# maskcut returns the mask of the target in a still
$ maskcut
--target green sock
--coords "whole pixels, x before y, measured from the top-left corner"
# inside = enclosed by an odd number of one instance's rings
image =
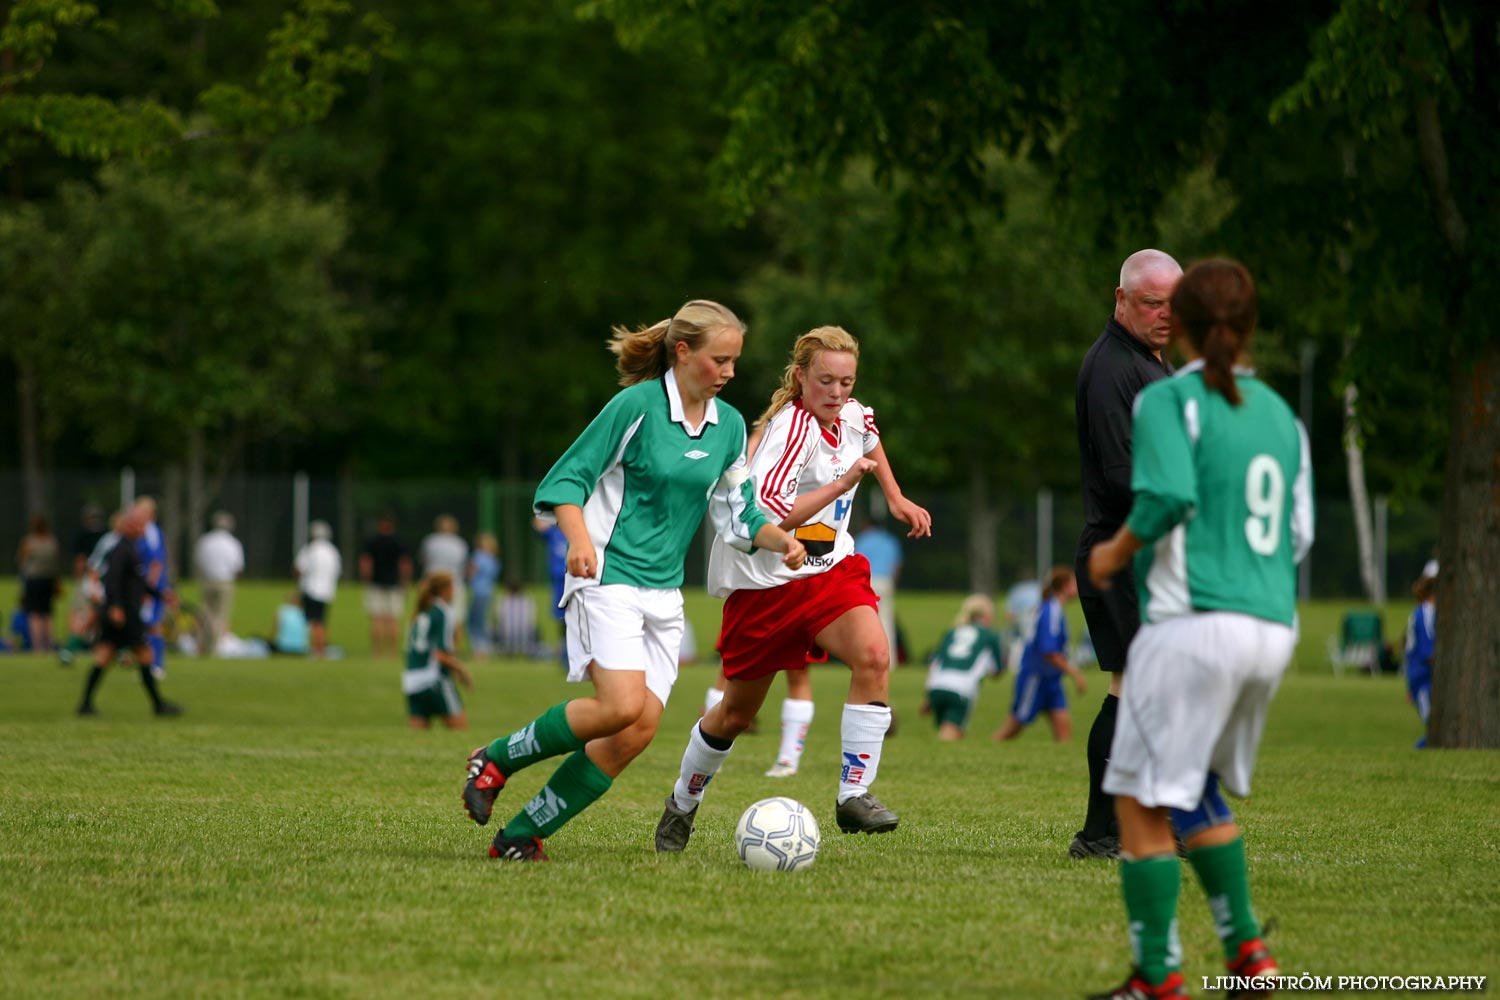
[[[603,795],[612,785],[613,781],[589,759],[584,750],[580,749],[562,763],[543,789],[504,827],[504,837],[546,837],[551,835]]]
[[[1135,965],[1146,981],[1154,985],[1164,982],[1168,974],[1181,968],[1181,949],[1177,927],[1176,910],[1181,881],[1181,867],[1175,855],[1158,855],[1147,858],[1121,861],[1121,880]]]
[[[508,776],[539,761],[580,749],[584,746],[584,741],[576,737],[566,721],[565,702],[552,707],[526,726],[512,734],[494,740],[487,748],[487,756]]]
[[[1235,959],[1242,943],[1260,936],[1260,926],[1252,909],[1243,837],[1238,837],[1229,843],[1190,850],[1187,856],[1203,888],[1212,912],[1216,930],[1224,946],[1226,959]]]

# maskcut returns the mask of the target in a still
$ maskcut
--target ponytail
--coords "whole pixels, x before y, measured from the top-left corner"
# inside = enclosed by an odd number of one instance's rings
[[[1238,406],[1242,400],[1234,375],[1234,363],[1240,352],[1240,337],[1226,322],[1218,322],[1211,327],[1203,341],[1201,349],[1204,362],[1203,379],[1208,388],[1218,392],[1232,405]]]
[[[444,591],[451,593],[454,582],[454,575],[448,571],[436,571],[423,578],[418,588],[416,609],[413,618],[417,617],[429,610]]]
[[[1242,400],[1233,372],[1235,361],[1248,347],[1255,328],[1258,309],[1257,295],[1253,279],[1243,265],[1228,259],[1210,259],[1193,264],[1182,276],[1171,296],[1171,322],[1175,333],[1185,336],[1204,361],[1203,379],[1207,387],[1220,393],[1232,405],[1239,405]]]
[[[698,350],[713,332],[726,328],[745,333],[744,324],[726,307],[708,300],[692,300],[680,308],[674,316],[632,331],[622,326],[615,326],[608,347],[615,356],[620,385],[629,386],[662,377],[673,365],[676,343],[686,342],[691,350]]]

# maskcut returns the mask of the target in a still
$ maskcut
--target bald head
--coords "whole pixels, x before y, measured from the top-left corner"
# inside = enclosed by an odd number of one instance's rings
[[[1182,273],[1181,267],[1170,255],[1154,249],[1144,249],[1129,256],[1122,265],[1119,286],[1116,290],[1115,320],[1133,336],[1159,357],[1169,340],[1170,296]]]

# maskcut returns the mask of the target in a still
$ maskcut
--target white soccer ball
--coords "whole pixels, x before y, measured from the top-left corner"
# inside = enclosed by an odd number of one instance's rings
[[[741,860],[751,869],[766,871],[790,871],[806,869],[815,861],[820,845],[820,831],[814,815],[802,804],[786,797],[773,797],[756,802],[747,809],[738,822],[734,836],[736,850]]]

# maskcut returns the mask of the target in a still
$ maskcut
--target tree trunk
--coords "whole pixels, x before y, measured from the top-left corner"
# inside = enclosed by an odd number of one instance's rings
[[[190,554],[199,534],[203,531],[207,521],[207,509],[211,500],[205,487],[205,466],[206,462],[204,432],[200,427],[190,425],[188,429],[186,482],[187,496],[187,507],[185,531],[179,542],[183,552],[187,555],[181,560],[187,574],[196,570]]]
[[[183,495],[184,473],[181,465],[174,463],[167,466],[164,471],[162,495],[159,499],[158,508],[159,525],[166,545],[166,565],[170,580],[180,580],[180,550],[184,536]]]
[[[1446,461],[1437,602],[1438,620],[1428,746],[1454,748],[1500,748],[1500,606],[1500,575],[1493,571],[1500,563],[1500,345],[1490,342],[1472,365],[1456,364],[1450,379],[1450,430]]]
[[[1362,444],[1360,438],[1357,415],[1358,388],[1353,382],[1346,385],[1344,392],[1344,442],[1350,498],[1356,530],[1360,577],[1367,599],[1376,605],[1383,605],[1385,597],[1375,562],[1375,549],[1370,504],[1365,477]]]
[[[990,487],[988,460],[975,456],[970,463],[968,507],[968,560],[970,593],[993,594],[998,590],[998,574],[996,552],[997,516]]]
[[[27,515],[49,512],[46,475],[41,458],[41,446],[36,387],[37,383],[35,369],[28,359],[18,356],[16,360],[17,370],[17,393],[19,442],[24,476]]]

